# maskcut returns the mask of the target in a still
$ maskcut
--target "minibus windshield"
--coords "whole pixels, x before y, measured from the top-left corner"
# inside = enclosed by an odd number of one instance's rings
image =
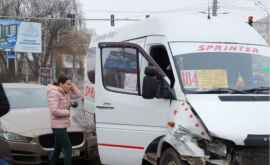
[[[197,53],[174,54],[174,59],[180,82],[182,86],[185,93],[197,93],[201,94],[206,93],[261,93],[259,94],[265,93],[269,94],[270,80],[270,56],[249,53],[235,52],[195,52]]]

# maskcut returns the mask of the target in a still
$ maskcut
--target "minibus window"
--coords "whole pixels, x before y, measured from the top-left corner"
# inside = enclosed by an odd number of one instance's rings
[[[118,92],[128,93],[133,94],[138,94],[138,57],[137,50],[132,48],[103,48],[102,51],[102,68],[103,84],[105,88],[111,91]]]
[[[150,48],[150,54],[151,56],[166,74],[170,80],[171,82],[171,87],[173,87],[175,80],[172,69],[169,58],[168,54],[165,47],[162,45],[155,45]]]
[[[205,53],[194,53],[178,55],[174,56],[178,73],[181,78],[181,82],[185,90],[189,92],[194,92],[224,88],[234,89],[241,90],[246,90],[256,88],[269,87],[270,81],[270,75],[268,71],[270,64],[270,57],[255,54],[239,53],[215,52],[209,52]]]

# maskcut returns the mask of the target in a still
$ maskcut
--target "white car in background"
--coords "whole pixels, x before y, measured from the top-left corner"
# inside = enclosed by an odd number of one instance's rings
[[[8,144],[11,151],[11,155],[13,160],[15,164],[37,164],[49,161],[48,160],[48,153],[53,152],[54,140],[50,124],[50,114],[48,109],[47,100],[47,87],[42,85],[18,83],[12,83],[10,84],[3,84],[4,89],[9,100],[11,109],[9,113],[0,119],[0,138],[4,139]],[[72,120],[71,127],[67,129],[71,140],[73,152],[73,157],[81,158],[87,155],[86,148],[86,140],[87,136],[83,128],[79,124],[74,121],[74,117],[77,113],[72,109]]]

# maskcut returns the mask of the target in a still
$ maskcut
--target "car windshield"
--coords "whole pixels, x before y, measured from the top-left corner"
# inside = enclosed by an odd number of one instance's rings
[[[5,90],[7,96],[11,107],[13,109],[34,108],[48,107],[47,106],[47,97],[46,88],[10,88],[6,87]]]
[[[180,79],[182,85],[185,93],[253,93],[269,93],[270,75],[270,57],[251,53],[233,52],[195,52],[197,53],[175,54],[174,58],[176,66]]]

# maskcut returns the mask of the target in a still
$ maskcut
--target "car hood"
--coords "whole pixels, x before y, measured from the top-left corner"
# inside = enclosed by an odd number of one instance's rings
[[[16,133],[17,134],[28,137],[35,137],[43,134],[47,134],[52,132],[51,125],[50,114],[48,108],[28,108],[26,109],[12,109],[8,114],[1,118],[1,125],[2,129],[8,132]],[[77,122],[74,121],[74,116],[76,116],[76,113],[72,111],[71,116],[71,127],[67,130],[72,131],[82,131],[82,129]]]
[[[224,96],[230,98],[225,101],[220,98],[220,96],[211,94],[209,95],[205,94],[199,95],[193,95],[188,95],[187,98],[189,102],[206,126],[213,137],[214,136],[232,141],[238,145],[244,145],[244,141],[248,135],[270,135],[270,119],[269,121],[270,113],[270,102],[265,100],[266,101],[256,101],[248,100],[243,101],[242,97],[247,97],[238,95],[238,99],[231,99],[230,95]]]

